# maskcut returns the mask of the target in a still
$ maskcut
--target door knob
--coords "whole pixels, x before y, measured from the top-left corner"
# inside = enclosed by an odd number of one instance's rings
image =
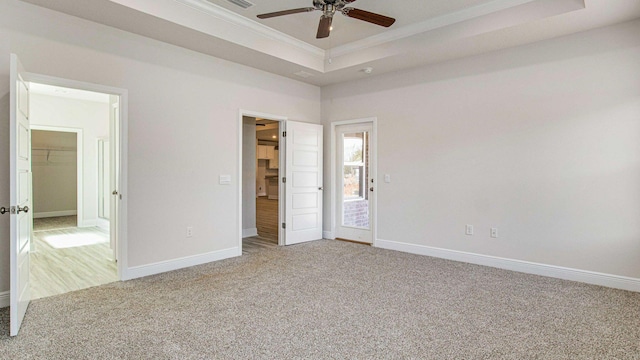
[[[29,207],[27,206],[22,207],[22,208],[19,206],[17,206],[17,214],[20,214],[18,213],[23,212],[28,213],[29,211]]]
[[[369,190],[372,192],[374,191],[374,188],[372,187],[371,186]]]
[[[112,193],[112,195],[118,195],[117,189],[116,191],[115,189]]]
[[[10,213],[8,212],[10,212],[10,208],[8,207],[0,207],[0,214]]]
[[[318,187],[318,190],[323,190],[323,187]]]

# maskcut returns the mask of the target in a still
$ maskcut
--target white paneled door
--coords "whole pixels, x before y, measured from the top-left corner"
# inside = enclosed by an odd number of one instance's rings
[[[10,336],[17,335],[26,312],[30,301],[30,249],[32,216],[31,187],[30,136],[29,113],[29,87],[23,76],[24,71],[16,55],[11,53],[10,60],[10,191],[10,278]]]
[[[322,172],[323,160],[323,129],[321,125],[287,121],[285,144],[286,151],[285,214],[285,245],[290,245],[298,243],[322,239],[322,207],[323,191],[322,184],[323,176]]]

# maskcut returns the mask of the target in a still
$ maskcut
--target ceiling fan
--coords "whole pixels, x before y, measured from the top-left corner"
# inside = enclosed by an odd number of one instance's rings
[[[328,37],[330,33],[331,29],[332,20],[335,13],[339,12],[346,16],[386,27],[390,26],[395,22],[394,18],[345,6],[357,0],[313,0],[313,7],[299,8],[262,14],[256,16],[263,19],[280,16],[314,11],[319,10],[323,12],[320,21],[316,37],[319,39]]]

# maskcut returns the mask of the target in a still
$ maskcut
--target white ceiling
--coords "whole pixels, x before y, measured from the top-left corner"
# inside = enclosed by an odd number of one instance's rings
[[[82,0],[21,0],[200,52],[299,80],[321,86],[454,59],[525,44],[640,18],[640,0],[407,0],[399,1],[377,0],[358,0],[349,6],[397,18],[397,22],[388,29],[336,14],[335,27],[329,39],[319,40],[315,38],[320,12],[304,13],[262,20],[256,19],[255,14],[311,6],[312,0],[248,0],[256,6],[245,10],[223,0]],[[372,75],[361,71],[364,67],[373,67]],[[302,72],[306,77],[295,75]]]
[[[258,14],[305,7],[312,7],[313,0],[249,0],[255,6],[245,9],[226,0],[205,0],[229,10],[239,15],[258,22],[322,49],[328,49],[385,32],[386,28],[355,19],[349,18],[339,14],[334,16],[333,29],[329,38],[323,39],[316,39],[317,26],[321,15],[320,11],[309,12],[261,20],[256,18]],[[471,7],[491,2],[494,0],[404,0],[400,1],[358,0],[347,6],[376,13],[395,18],[396,22],[390,28],[398,28],[465,9]]]

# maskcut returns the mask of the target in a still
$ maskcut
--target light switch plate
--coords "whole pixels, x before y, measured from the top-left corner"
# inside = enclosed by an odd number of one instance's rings
[[[222,185],[227,185],[231,184],[231,176],[229,175],[220,175],[219,178],[219,184]]]
[[[384,182],[386,183],[390,183],[391,181],[391,175],[389,174],[385,174],[384,177]]]

